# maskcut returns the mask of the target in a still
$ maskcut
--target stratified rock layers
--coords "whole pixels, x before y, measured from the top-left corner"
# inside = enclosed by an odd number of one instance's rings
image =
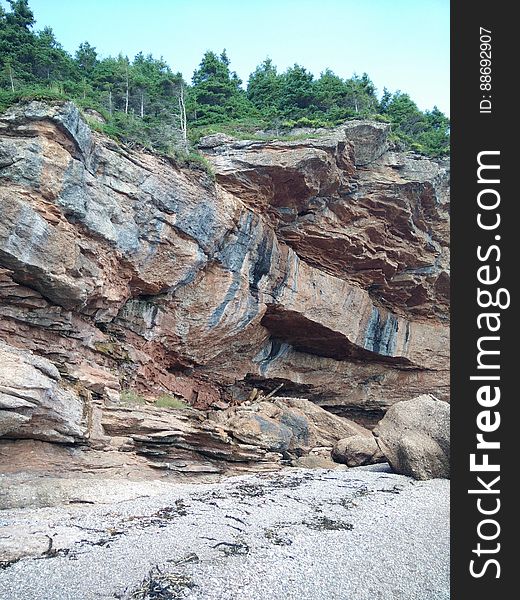
[[[30,437],[31,414],[43,410],[51,393],[59,399],[45,428],[48,441],[85,440],[85,415],[80,415],[78,405],[116,401],[123,388],[135,388],[146,394],[174,393],[200,409],[222,401],[241,402],[255,388],[271,389],[284,382],[283,395],[305,396],[320,405],[370,424],[394,403],[426,392],[447,400],[449,359],[448,322],[449,266],[448,228],[449,188],[447,164],[391,150],[386,124],[355,121],[319,137],[295,141],[232,141],[221,137],[205,139],[200,146],[214,169],[214,179],[201,170],[177,167],[171,160],[144,152],[130,151],[91,131],[73,104],[30,103],[13,107],[0,117],[0,339],[13,348],[33,352],[33,359],[22,358],[23,367],[37,382],[37,399],[0,390],[10,422],[3,437]],[[55,370],[42,372],[38,357],[43,355]],[[69,409],[62,408],[65,393],[71,400]]]

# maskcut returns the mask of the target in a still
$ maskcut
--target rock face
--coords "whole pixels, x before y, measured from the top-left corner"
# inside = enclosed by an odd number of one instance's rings
[[[450,478],[450,408],[448,404],[437,399],[430,395],[423,395],[411,400],[401,402],[391,407],[377,426],[374,431],[379,446],[395,472],[411,476],[417,479]]]
[[[80,442],[85,440],[86,429],[85,409],[83,399],[72,390],[65,390],[60,385],[61,378],[57,369],[50,361],[23,351],[15,349],[0,342],[0,437],[17,438],[30,438],[53,442]]]
[[[4,465],[2,471],[11,474],[23,470],[45,474],[58,474],[62,476],[91,475],[102,472],[107,476],[124,476],[131,479],[145,479],[177,475],[203,475],[238,474],[245,471],[275,470],[284,465],[312,466],[321,465],[334,466],[330,458],[331,447],[341,437],[356,434],[371,435],[369,431],[347,419],[333,415],[305,399],[288,399],[279,397],[269,401],[264,400],[209,413],[191,408],[175,409],[150,405],[92,402],[90,409],[88,435],[84,437],[82,446],[71,444],[73,440],[33,425],[33,439],[22,439],[24,429],[12,430],[2,427],[6,438],[0,445],[0,464]],[[0,411],[0,423],[10,425],[9,417],[10,411]],[[48,421],[56,416],[49,408]],[[324,433],[324,426],[331,427],[330,432]],[[308,463],[298,463],[300,458],[307,459]],[[61,446],[44,442],[62,442]],[[35,441],[39,432],[42,441]],[[298,409],[291,404],[297,400]],[[67,424],[70,430],[73,422]]]
[[[312,449],[332,447],[339,439],[357,435],[371,435],[369,431],[350,420],[333,415],[306,399],[286,397],[277,397],[270,401],[261,401],[251,405],[241,405],[211,414],[212,420],[223,424],[232,431],[234,437],[246,443],[265,448],[272,451],[287,452],[297,456],[308,454]]]
[[[113,411],[103,411],[128,388],[150,397],[173,393],[198,409],[241,403],[256,389],[269,391],[283,382],[285,396],[299,396],[371,427],[393,403],[427,391],[448,400],[448,219],[448,164],[392,151],[386,124],[356,121],[314,138],[292,141],[237,141],[221,135],[203,139],[202,150],[213,168],[214,178],[201,170],[181,168],[166,158],[126,149],[91,131],[74,105],[32,102],[11,108],[0,117],[0,334],[8,361],[2,369],[2,437],[95,445],[92,440],[118,434]],[[264,451],[284,450],[287,424],[279,416],[265,415],[277,423],[268,435],[264,421],[248,418],[249,436],[264,435]],[[304,447],[312,445],[303,431],[290,441]],[[246,427],[244,415],[235,415],[240,425]],[[18,377],[15,359],[26,377]],[[27,390],[23,381],[36,383]]]

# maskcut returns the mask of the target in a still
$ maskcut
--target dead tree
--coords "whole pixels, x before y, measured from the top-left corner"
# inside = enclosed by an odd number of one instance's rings
[[[183,143],[184,149],[187,153],[188,149],[187,130],[187,120],[185,104],[184,87],[183,83],[181,82],[179,91],[179,95],[178,99],[179,103],[180,127]]]

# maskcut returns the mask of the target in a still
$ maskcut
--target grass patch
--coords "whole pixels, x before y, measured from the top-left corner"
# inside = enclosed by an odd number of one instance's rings
[[[211,180],[215,181],[215,173],[210,161],[197,150],[191,150],[187,151],[181,150],[175,150],[168,155],[178,166],[182,166],[194,169],[198,169],[204,171],[209,176]]]
[[[181,409],[190,408],[190,405],[181,398],[171,394],[164,394],[155,398],[151,397],[147,397],[134,390],[128,389],[124,389],[120,395],[121,403],[128,405],[135,405],[140,406],[147,405],[159,408]]]
[[[4,90],[0,90],[0,113],[2,113],[11,106],[19,102],[28,102],[33,100],[44,101],[49,103],[56,102],[64,102],[69,98],[60,90],[51,88],[35,87],[27,86],[14,92]]]
[[[157,398],[154,403],[156,407],[163,408],[182,409],[191,407],[190,405],[180,398],[172,395],[164,394]]]
[[[258,133],[262,131],[275,129],[269,122],[258,122],[245,124],[241,122],[214,125],[198,126],[194,126],[190,132],[190,139],[193,144],[197,145],[203,137],[220,133],[227,135],[238,141],[261,141],[265,142],[274,141],[294,141],[319,138],[321,135],[309,133],[297,134],[292,134],[291,130],[297,126],[288,121],[281,124],[278,132],[275,134]],[[326,128],[332,128],[333,124],[327,124]]]
[[[125,404],[134,405],[143,405],[147,403],[147,398],[133,390],[123,390],[120,395],[121,402]]]

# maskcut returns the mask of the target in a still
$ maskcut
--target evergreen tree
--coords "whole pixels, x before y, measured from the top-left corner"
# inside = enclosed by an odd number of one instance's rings
[[[3,8],[0,14],[0,70],[4,78],[7,76],[9,80],[9,87],[13,88],[17,85],[33,81],[33,67],[36,62],[36,40],[32,28],[35,21],[27,0],[8,0],[11,10],[7,12]]]
[[[70,56],[65,52],[56,38],[53,31],[50,27],[45,27],[42,31],[38,32],[35,37],[34,53],[33,74],[35,79],[40,81],[45,79],[49,83],[58,83],[62,84],[67,80],[74,79],[75,73],[74,74],[75,66]]]
[[[239,77],[230,67],[230,60],[225,50],[219,54],[207,50],[192,77],[192,86],[186,85],[180,73],[175,73],[164,60],[139,52],[132,62],[124,55],[99,59],[95,48],[86,41],[80,45],[73,58],[62,47],[49,26],[34,32],[35,18],[27,0],[8,0],[5,9],[0,3],[0,111],[18,98],[71,98],[82,106],[96,108],[106,115],[105,132],[127,143],[168,151],[174,148],[187,149],[187,128],[223,128],[232,132],[233,128],[244,127],[249,134],[260,128],[273,127],[279,131],[295,124],[316,127],[338,124],[349,118],[372,117],[380,114],[392,123],[393,136],[405,147],[437,157],[449,152],[450,127],[448,118],[436,107],[429,111],[421,111],[409,96],[399,91],[393,94],[384,88],[381,100],[377,99],[375,86],[366,73],[343,79],[327,68],[317,80],[304,66],[296,64],[280,75],[269,57],[250,74],[246,92]]]
[[[200,124],[225,122],[233,118],[239,117],[241,111],[248,112],[247,99],[244,92],[240,87],[241,81],[235,73],[230,71],[228,58],[224,49],[220,57],[210,50],[205,53],[199,67],[194,73],[192,79],[193,86],[192,95],[194,103],[195,117]]]
[[[379,103],[379,113],[384,114],[386,114],[388,110],[388,107],[392,98],[392,94],[386,87],[383,89],[383,93],[381,99]]]
[[[279,107],[283,115],[290,118],[296,118],[304,116],[306,112],[310,115],[313,111],[315,100],[313,75],[302,66],[297,64],[289,68],[282,76]]]
[[[253,105],[265,113],[272,113],[280,104],[282,84],[282,79],[271,59],[268,58],[261,63],[249,77],[247,89],[247,96]]]
[[[398,127],[400,131],[407,136],[414,136],[422,131],[425,125],[425,118],[423,114],[418,108],[409,95],[398,91],[393,96],[391,100],[388,104],[386,113]]]
[[[355,74],[346,83],[348,89],[347,96],[347,105],[353,112],[355,116],[369,116],[376,113],[378,104],[375,86],[366,73],[360,77]]]
[[[441,156],[449,153],[450,147],[450,123],[448,118],[435,106],[431,111],[426,111],[425,115],[427,125],[424,131],[419,138],[427,154],[434,156]]]
[[[83,77],[91,77],[98,62],[97,53],[95,47],[92,46],[86,41],[79,45],[75,55],[75,61],[80,72]]]
[[[317,104],[320,110],[326,113],[330,111],[346,105],[346,97],[348,92],[348,88],[344,81],[338,76],[333,73],[330,69],[326,69],[315,83],[315,92]]]

